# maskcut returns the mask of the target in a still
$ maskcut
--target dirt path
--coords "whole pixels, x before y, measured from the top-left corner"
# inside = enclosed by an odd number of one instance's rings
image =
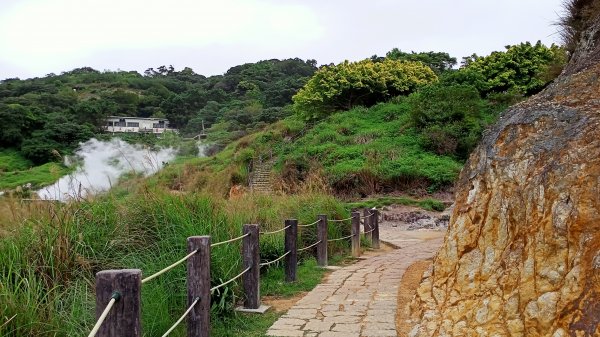
[[[406,269],[415,262],[430,259],[436,253],[442,242],[444,231],[407,231],[383,222],[381,227],[380,238],[398,248],[378,255],[366,255],[366,259],[332,272],[325,282],[319,285],[300,300],[268,330],[267,336],[336,337],[374,337],[397,336],[396,327],[396,314],[400,281]]]

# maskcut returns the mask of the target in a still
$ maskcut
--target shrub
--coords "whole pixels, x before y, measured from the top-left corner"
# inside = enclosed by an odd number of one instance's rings
[[[454,85],[450,86],[434,85],[423,89],[409,98],[411,106],[410,114],[412,122],[421,132],[424,139],[424,145],[430,150],[439,154],[454,154],[461,158],[466,158],[470,152],[474,148],[485,125],[483,116],[487,106],[486,102],[480,98],[478,91],[475,87],[466,85]]]
[[[379,102],[386,101],[396,96],[409,94],[420,87],[437,81],[437,76],[430,68],[419,62],[398,61],[387,59],[381,62],[374,62],[370,60],[365,60],[353,63],[346,61],[337,65],[321,67],[303,88],[293,98],[295,111],[306,119],[314,119],[326,116],[338,110],[347,110],[360,105],[369,107]]]

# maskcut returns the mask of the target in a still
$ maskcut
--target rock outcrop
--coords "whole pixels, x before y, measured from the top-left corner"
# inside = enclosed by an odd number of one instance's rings
[[[424,277],[412,306],[415,325],[411,336],[600,336],[600,67],[598,60],[600,53],[600,20],[588,20],[570,64],[556,81],[542,93],[506,112],[496,126],[484,135],[482,142],[462,171],[457,185],[456,202],[445,241],[430,270]],[[586,1],[598,7],[598,1]]]

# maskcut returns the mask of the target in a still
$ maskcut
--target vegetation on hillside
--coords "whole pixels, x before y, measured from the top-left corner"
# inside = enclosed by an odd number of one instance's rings
[[[428,52],[414,52],[409,53],[401,51],[397,48],[393,48],[391,51],[387,52],[385,57],[379,57],[375,54],[371,59],[374,61],[382,61],[386,59],[406,61],[416,62],[420,62],[431,68],[437,75],[439,75],[447,71],[452,70],[457,63],[457,59],[444,52],[436,52],[432,51]]]
[[[106,116],[115,115],[168,118],[174,127],[182,129],[182,133],[199,133],[203,120],[207,126],[221,122],[232,140],[290,114],[284,107],[291,102],[291,98],[306,82],[316,69],[315,61],[303,61],[299,59],[283,60],[270,60],[233,67],[223,75],[207,77],[194,73],[189,67],[177,72],[171,67],[160,67],[156,70],[150,68],[142,75],[134,71],[99,72],[91,68],[80,68],[57,75],[49,73],[46,77],[23,80],[7,79],[0,82],[0,117],[6,124],[0,131],[0,147],[16,149],[37,165],[58,159],[76,148],[79,142],[85,141],[100,132]]]
[[[484,57],[474,55],[463,58],[463,66],[457,71],[448,73],[442,79],[442,83],[467,84],[476,87],[483,97],[500,93],[511,93],[524,96],[528,96],[538,93],[550,82],[559,75],[566,63],[567,57],[565,49],[554,44],[548,47],[538,41],[535,45],[528,42],[505,47],[506,51],[498,51]]]
[[[386,101],[396,96],[408,94],[425,85],[437,81],[437,77],[429,67],[419,62],[399,61],[387,59],[380,62],[374,62],[370,60],[365,60],[357,62],[350,62],[346,61],[337,65],[329,66],[320,68],[308,82],[293,98],[295,111],[307,119],[317,119],[335,111],[347,110],[357,106],[364,106],[368,107],[380,102]]]

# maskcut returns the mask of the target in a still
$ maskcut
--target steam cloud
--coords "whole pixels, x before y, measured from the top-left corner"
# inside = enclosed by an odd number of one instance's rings
[[[168,162],[174,158],[177,151],[171,147],[157,151],[151,151],[140,146],[127,143],[120,139],[114,138],[109,141],[100,141],[94,138],[82,144],[76,152],[76,157],[81,160],[81,164],[75,172],[59,179],[56,183],[37,192],[40,198],[44,199],[63,200],[80,197],[108,190],[117,183],[120,176],[128,172],[142,173],[147,176],[157,172]],[[70,159],[66,158],[65,164],[69,165]]]

